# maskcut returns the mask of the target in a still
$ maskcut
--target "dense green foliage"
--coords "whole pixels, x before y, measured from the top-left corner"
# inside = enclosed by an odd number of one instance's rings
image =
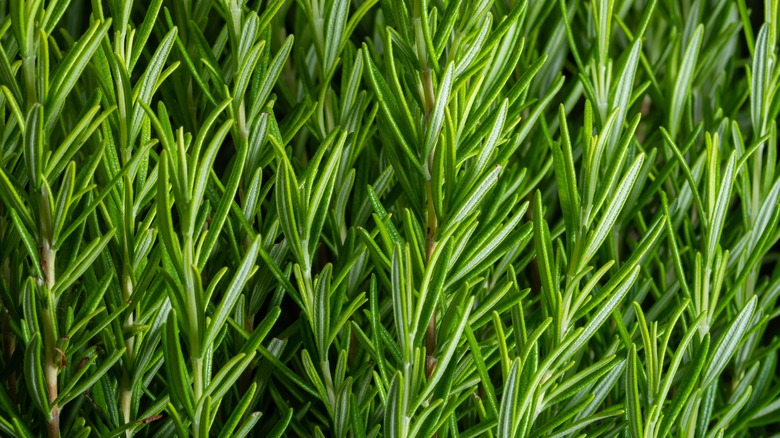
[[[0,362],[0,435],[25,437],[240,436],[365,437],[768,436],[780,421],[778,357],[780,198],[776,121],[780,107],[778,55],[778,0],[0,0],[0,284],[2,347]]]

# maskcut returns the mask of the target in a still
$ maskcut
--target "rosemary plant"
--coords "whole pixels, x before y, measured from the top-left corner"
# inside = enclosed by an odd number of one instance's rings
[[[770,436],[780,423],[778,356],[780,201],[776,121],[780,112],[779,0],[476,0],[0,0],[0,435],[24,437],[282,437],[728,437]]]

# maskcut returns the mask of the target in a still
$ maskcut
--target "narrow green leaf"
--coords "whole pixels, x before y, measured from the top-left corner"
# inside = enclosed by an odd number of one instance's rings
[[[90,64],[89,62],[107,33],[112,21],[108,19],[104,21],[95,20],[87,31],[77,43],[69,50],[67,55],[61,60],[50,80],[49,92],[46,102],[46,133],[52,132],[65,103],[65,98],[75,86],[85,68]]]
[[[704,32],[704,27],[700,24],[686,47],[679,70],[676,77],[674,87],[671,98],[671,107],[669,111],[669,132],[672,139],[676,139],[682,122],[685,101],[689,98],[691,85],[694,75]]]
[[[615,290],[601,291],[610,294],[609,299],[599,307],[596,313],[586,325],[582,333],[578,335],[576,339],[569,348],[563,356],[567,356],[576,352],[590,339],[606,320],[627,293],[638,277],[640,268],[637,266],[630,270],[628,275]]]
[[[534,243],[536,252],[537,266],[539,271],[542,289],[545,294],[546,304],[553,309],[557,308],[556,299],[559,292],[554,280],[554,265],[550,232],[546,220],[545,222],[542,203],[541,192],[537,190],[534,197],[534,219],[533,223],[534,231]]]
[[[133,94],[137,93],[137,100],[133,112],[130,129],[130,143],[132,144],[135,139],[138,135],[141,129],[142,117],[144,110],[140,103],[151,106],[151,99],[158,86],[158,80],[172,48],[177,34],[177,28],[173,27],[165,36],[158,46],[144,73],[138,82]]]
[[[264,106],[274,86],[277,82],[284,66],[287,61],[293,46],[294,37],[291,33],[285,40],[283,44],[269,65],[264,79],[254,99],[254,102],[249,113],[248,120],[255,120]]]
[[[32,262],[32,268],[37,278],[43,278],[43,273],[41,269],[41,265],[39,255],[39,249],[33,236],[29,232],[23,223],[16,210],[10,208],[10,213],[13,223]]]
[[[615,146],[619,138],[627,115],[629,104],[641,51],[642,44],[640,39],[636,39],[630,51],[613,96],[612,103],[612,108],[618,108],[618,113],[615,124],[609,138],[607,152],[609,156],[613,155]]]
[[[32,336],[25,349],[24,364],[24,368],[25,382],[35,405],[42,414],[50,415],[50,409],[49,400],[47,395],[43,370],[43,361],[41,357],[42,344],[40,332],[35,332]]]
[[[595,230],[588,240],[587,246],[580,264],[581,267],[591,259],[604,241],[614,225],[632,190],[641,168],[644,158],[644,154],[640,154],[634,161],[623,177],[617,189],[612,197]]]
[[[336,0],[331,5],[331,10],[327,21],[328,25],[326,36],[323,69],[326,72],[331,70],[341,49],[342,39],[346,36],[344,30],[347,20],[348,10],[350,2],[346,0]]]
[[[640,401],[639,386],[637,371],[637,362],[638,362],[636,345],[632,344],[632,348],[629,352],[628,363],[628,369],[626,375],[626,384],[627,410],[630,430],[632,436],[641,437],[644,430],[642,412]]]
[[[34,190],[40,190],[42,182],[44,143],[43,127],[44,123],[44,109],[42,105],[36,103],[28,113],[26,120],[26,124],[24,140],[24,157],[28,175]]]
[[[60,395],[54,403],[61,407],[65,405],[70,401],[86,392],[99,380],[121,359],[124,354],[126,349],[124,347],[118,350],[117,350],[104,360],[100,367],[92,373],[85,379],[83,381],[79,380],[77,384],[73,386],[67,391],[60,394]]]
[[[388,437],[397,438],[401,438],[406,436],[406,421],[404,417],[404,392],[403,377],[399,371],[394,376],[387,394],[387,398],[384,410],[384,430]]]
[[[203,339],[201,348],[203,352],[211,347],[219,332],[225,323],[229,314],[233,309],[246,283],[256,270],[255,262],[257,258],[260,244],[262,239],[258,236],[254,240],[244,256],[239,267],[210,320]]]
[[[710,341],[709,334],[706,334],[702,343],[698,348],[695,356],[692,360],[687,372],[685,374],[669,408],[665,409],[663,418],[659,427],[660,435],[667,436],[694,389],[698,380],[700,374],[706,362]]]
[[[719,339],[708,362],[702,381],[702,387],[707,388],[719,376],[726,366],[735,352],[745,334],[751,326],[753,317],[757,304],[757,298],[755,295],[745,306]]]
[[[497,438],[511,438],[515,437],[516,428],[519,421],[517,409],[518,387],[520,383],[520,377],[519,375],[521,366],[519,358],[514,358],[510,371],[506,378],[500,405],[500,410],[498,419],[497,434]]]
[[[87,269],[92,265],[95,260],[113,237],[115,233],[114,229],[108,231],[100,237],[94,239],[60,276],[57,281],[52,291],[56,297],[63,292],[82,276]]]
[[[771,70],[772,49],[769,45],[769,22],[762,25],[755,43],[755,51],[753,51],[751,90],[751,102],[750,111],[753,130],[756,135],[762,135],[766,130],[767,104],[766,100],[771,74]]]
[[[425,169],[428,169],[428,164],[431,159],[431,155],[436,147],[437,143],[445,118],[445,114],[450,97],[453,79],[453,66],[451,63],[447,68],[444,76],[438,88],[438,93],[432,113],[430,115],[430,120],[426,134],[425,146],[422,154],[423,162],[426,166]]]
[[[720,187],[714,207],[711,213],[710,226],[707,243],[707,266],[711,266],[715,256],[716,248],[720,239],[725,220],[726,213],[731,199],[731,194],[736,164],[736,160],[734,152],[730,156],[725,174],[723,175]]]
[[[448,221],[449,227],[462,221],[476,210],[489,191],[498,181],[502,169],[502,165],[495,165],[493,169],[485,175],[480,181],[471,191],[467,197],[465,202],[453,213]]]
[[[748,386],[746,390],[742,394],[734,403],[731,403],[723,414],[719,419],[715,427],[710,430],[706,437],[707,438],[713,438],[719,434],[722,434],[730,424],[733,419],[737,416],[750,398],[752,391],[752,387]]]

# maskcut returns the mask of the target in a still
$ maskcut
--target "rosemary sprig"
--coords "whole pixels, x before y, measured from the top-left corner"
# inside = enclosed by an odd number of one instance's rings
[[[357,437],[768,436],[780,421],[777,324],[780,271],[776,270],[780,190],[777,171],[778,1],[712,0],[683,1],[233,0],[14,0],[0,3],[0,337],[0,435],[26,437],[288,436]]]

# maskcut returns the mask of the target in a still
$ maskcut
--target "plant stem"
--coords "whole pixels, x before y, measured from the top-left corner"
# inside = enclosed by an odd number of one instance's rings
[[[426,181],[427,205],[427,223],[426,250],[426,263],[429,262],[434,251],[437,243],[435,239],[438,222],[435,209],[433,203],[431,181]],[[424,338],[426,353],[426,361],[425,366],[426,372],[426,376],[429,380],[435,369],[436,361],[433,355],[436,348],[436,313],[434,311],[429,322]]]
[[[203,357],[191,357],[194,393],[194,400],[197,405],[203,394]],[[195,415],[192,419],[191,431],[194,438],[200,438],[201,432],[200,434],[201,428],[200,419],[199,415]],[[208,403],[203,409],[209,409]]]
[[[185,268],[185,286],[187,295],[189,300],[187,309],[189,325],[190,357],[192,369],[194,399],[197,404],[202,396],[204,388],[203,355],[201,349],[201,344],[202,340],[200,336],[201,331],[199,313],[206,310],[198,308],[199,297],[196,296],[199,292],[196,286],[196,277],[193,272],[194,257],[193,230],[188,230],[183,233],[184,240],[183,251],[183,261]],[[194,437],[198,438],[200,434],[200,418],[195,417],[193,421],[191,429]],[[189,205],[184,205],[184,210],[189,211]]]
[[[134,359],[133,353],[134,349],[135,338],[131,336],[125,340],[128,363],[123,370],[120,385],[120,393],[119,395],[120,409],[125,424],[129,423],[131,416],[132,394],[132,383],[127,369],[132,366]],[[130,275],[132,267],[130,266],[128,253],[126,247],[125,252],[125,259],[122,285],[123,297],[128,302],[133,292],[133,283]],[[125,323],[125,327],[130,327],[134,324],[135,316],[132,309],[127,316]],[[125,436],[129,438],[133,435],[131,430],[127,430]]]
[[[33,55],[29,55],[23,58],[23,64],[24,76],[26,87],[27,109],[30,110],[37,101],[36,83],[35,66],[36,57]]]
[[[422,2],[416,0],[412,6],[412,20],[415,33],[415,44],[417,51],[418,60],[422,66],[421,77],[423,92],[423,103],[426,123],[428,122],[435,103],[433,80],[427,49],[425,44],[421,16],[424,12]],[[431,178],[433,163],[433,158],[436,151],[435,145],[426,164],[426,190],[427,224],[426,247],[426,264],[429,262],[436,246],[436,235],[438,220],[433,199]],[[434,310],[429,323],[424,338],[426,352],[425,369],[426,377],[430,379],[435,369],[436,360],[433,356],[436,346],[436,314]]]
[[[51,405],[47,426],[49,438],[55,438],[59,437],[59,408],[54,402],[58,395],[58,368],[59,356],[56,350],[56,337],[54,317],[52,308],[48,308],[43,312],[44,358],[44,365],[43,370],[48,398]]]
[[[59,356],[56,346],[57,337],[56,330],[56,306],[52,291],[56,280],[55,264],[56,260],[56,251],[52,248],[50,240],[44,236],[39,249],[41,268],[44,278],[44,284],[45,302],[43,316],[44,363],[44,377],[49,401],[51,405],[47,426],[49,438],[59,438],[59,408],[54,402],[58,395],[58,370]],[[41,235],[50,236],[50,229],[48,220],[49,214],[44,214],[41,225]],[[49,213],[47,201],[41,201],[43,213]],[[47,196],[44,189],[42,195]]]
[[[202,397],[203,391],[203,357],[192,358],[193,375],[194,385],[194,397],[197,402]]]
[[[119,399],[120,405],[120,411],[122,414],[125,424],[130,423],[130,416],[132,396],[131,384],[129,375],[126,369],[124,369],[122,374]],[[129,429],[124,435],[128,437],[132,436],[132,432]]]

